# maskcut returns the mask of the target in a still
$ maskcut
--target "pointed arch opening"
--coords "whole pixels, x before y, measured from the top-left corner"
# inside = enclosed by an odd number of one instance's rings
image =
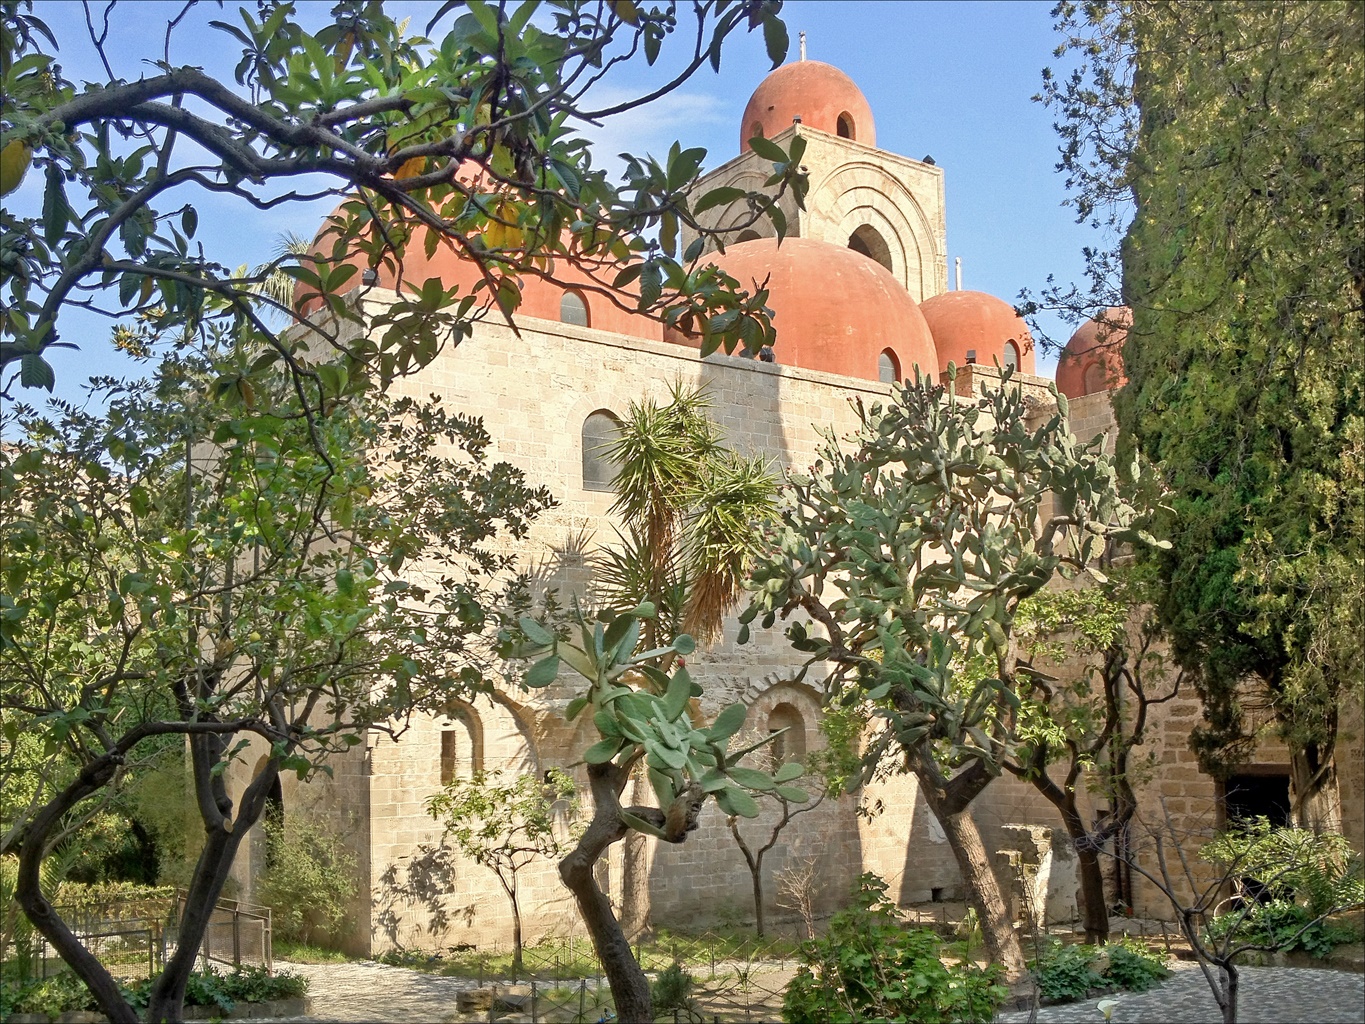
[[[856,229],[850,236],[847,247],[875,261],[888,270],[893,270],[890,247],[879,231],[870,225],[866,224]]]
[[[839,114],[836,123],[836,133],[838,137],[845,138],[856,141],[856,131],[854,122],[851,114],[846,111]]]

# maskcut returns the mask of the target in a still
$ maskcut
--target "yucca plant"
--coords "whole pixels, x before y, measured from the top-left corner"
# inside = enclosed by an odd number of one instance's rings
[[[738,602],[741,581],[775,507],[775,480],[763,458],[746,458],[725,447],[722,431],[708,416],[711,403],[703,385],[691,388],[675,381],[665,406],[650,400],[632,403],[616,441],[607,450],[607,456],[617,467],[617,498],[611,509],[625,521],[616,545],[603,549],[594,560],[595,595],[599,604],[621,611],[649,601],[660,613],[646,625],[645,646],[657,647],[670,635],[686,632],[703,641],[717,638],[725,616]]]

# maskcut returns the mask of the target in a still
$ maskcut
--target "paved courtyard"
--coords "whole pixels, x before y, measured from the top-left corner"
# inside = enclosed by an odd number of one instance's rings
[[[298,1021],[335,1022],[406,1022],[439,1024],[464,1019],[456,1014],[456,992],[474,987],[469,979],[447,978],[369,962],[336,965],[280,965],[310,978],[313,1014]],[[1279,967],[1243,968],[1239,1020],[1244,1024],[1365,1024],[1365,976],[1337,971]],[[1172,976],[1156,988],[1142,994],[1119,993],[1112,1020],[1118,1024],[1222,1024],[1219,1011],[1202,973],[1194,964],[1175,963]],[[1037,1018],[1040,1024],[1098,1024],[1104,1019],[1094,1000],[1043,1008]],[[998,1024],[1021,1024],[1029,1019],[1027,1012],[1000,1014]]]

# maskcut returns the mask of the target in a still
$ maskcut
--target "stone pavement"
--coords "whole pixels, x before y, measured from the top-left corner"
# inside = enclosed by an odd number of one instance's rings
[[[1281,967],[1246,967],[1239,970],[1240,990],[1238,1005],[1239,1024],[1360,1024],[1365,1021],[1365,976],[1330,970]],[[1194,962],[1172,963],[1172,976],[1146,993],[1120,993],[1091,1000],[1042,1008],[1037,1015],[1038,1024],[1100,1024],[1104,1019],[1097,1006],[1101,999],[1112,998],[1118,1002],[1111,1019],[1118,1024],[1221,1024],[1221,1014],[1203,973]],[[999,1014],[997,1024],[1020,1024],[1028,1020],[1028,1012]]]
[[[448,978],[370,962],[312,965],[278,964],[311,979],[312,1016],[294,1019],[300,1024],[307,1022],[402,1022],[406,1024],[437,1024],[457,1020],[456,992],[476,986],[470,979]],[[1328,970],[1280,967],[1247,968],[1241,970],[1240,1023],[1256,1024],[1365,1024],[1365,976]],[[1221,1016],[1202,973],[1193,963],[1177,962],[1169,979],[1146,993],[1121,993],[1108,997],[1119,1001],[1111,1019],[1117,1024],[1221,1024]],[[1038,1024],[1102,1024],[1097,999],[1040,1009]],[[1000,1014],[996,1024],[1024,1024],[1027,1012]]]

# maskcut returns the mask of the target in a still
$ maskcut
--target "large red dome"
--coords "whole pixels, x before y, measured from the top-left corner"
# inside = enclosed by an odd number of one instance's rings
[[[1058,389],[1071,400],[1090,394],[1117,389],[1126,383],[1122,352],[1132,321],[1132,311],[1127,307],[1112,307],[1079,327],[1065,346],[1059,358],[1056,375]]]
[[[803,125],[831,134],[850,138],[870,146],[875,145],[875,128],[871,108],[860,90],[842,70],[823,62],[802,60],[779,67],[766,76],[752,95],[745,109],[741,125],[740,152],[749,151],[748,140],[756,134],[770,138],[790,127],[795,117],[800,117]]]
[[[724,254],[714,254],[716,263],[748,289],[767,278],[776,331],[776,363],[878,381],[884,353],[898,379],[913,376],[915,365],[926,375],[936,377],[939,363],[930,329],[916,302],[891,273],[873,260],[850,249],[822,241],[789,237],[779,245],[772,239],[759,239],[728,246]]]
[[[950,360],[960,367],[967,363],[970,355],[978,365],[991,366],[997,361],[1003,367],[1013,362],[1020,372],[1031,374],[1035,371],[1034,342],[1026,324],[1008,303],[984,292],[959,290],[940,294],[921,303],[920,308],[931,330],[940,362],[939,369],[945,371]]]

